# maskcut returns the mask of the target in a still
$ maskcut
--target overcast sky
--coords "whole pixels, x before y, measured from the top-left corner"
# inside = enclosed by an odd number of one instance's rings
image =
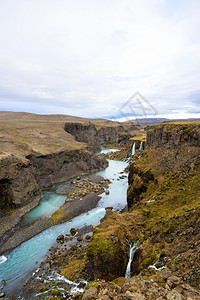
[[[175,118],[200,116],[200,0],[0,0],[0,110],[23,111],[39,113],[54,113],[67,114],[86,117],[121,117],[125,114],[131,114],[142,115],[141,103],[144,107],[147,114]],[[123,107],[126,102],[138,90],[147,100],[135,98],[131,100]]]

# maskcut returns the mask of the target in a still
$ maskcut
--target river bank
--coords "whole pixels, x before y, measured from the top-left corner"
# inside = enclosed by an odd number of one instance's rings
[[[76,186],[76,181],[73,179],[67,182],[60,183],[61,187],[57,188],[56,184],[51,190],[52,196],[56,195],[52,193],[61,194],[66,199],[61,207],[57,207],[55,212],[51,216],[51,213],[48,217],[48,211],[42,212],[34,217],[34,211],[38,210],[38,206],[29,213],[27,213],[13,230],[10,234],[4,241],[0,249],[0,255],[9,251],[20,245],[22,243],[38,234],[44,230],[54,225],[63,223],[91,209],[95,208],[98,202],[101,198],[100,195],[107,189],[108,185],[108,181],[99,175],[88,175],[90,176],[78,177],[78,186]],[[76,193],[76,197],[72,195]],[[82,188],[79,186],[82,185]],[[31,222],[28,220],[31,219]],[[74,197],[72,200],[72,196]]]
[[[73,218],[71,222],[64,223],[59,225],[53,226],[43,231],[31,239],[28,240],[7,254],[7,261],[0,265],[0,272],[2,279],[5,279],[7,283],[5,290],[8,294],[11,294],[16,284],[23,281],[23,280],[30,271],[36,268],[36,262],[42,262],[45,254],[49,248],[56,240],[57,236],[63,233],[65,234],[70,232],[71,227],[80,228],[86,225],[91,225],[96,226],[105,213],[105,207],[110,206],[114,207],[114,210],[121,211],[126,205],[127,176],[120,180],[120,177],[127,164],[126,162],[116,161],[109,161],[109,164],[108,168],[97,173],[98,176],[102,176],[110,181],[109,194],[103,193],[100,198],[98,195],[83,196],[81,200],[64,204],[70,207],[74,207],[74,211],[79,215],[81,208],[85,211],[90,210],[77,217]],[[44,221],[38,220],[33,227],[37,229],[37,222],[43,222]],[[23,274],[19,274],[19,269],[23,268]],[[91,209],[92,204],[94,208],[99,200],[99,203],[96,208]],[[12,274],[10,274],[10,268],[12,268]],[[34,231],[29,226],[30,231]],[[22,256],[21,251],[23,251],[23,258]]]

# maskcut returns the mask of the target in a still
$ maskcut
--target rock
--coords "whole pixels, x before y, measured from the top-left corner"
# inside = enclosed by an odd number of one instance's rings
[[[58,243],[62,243],[60,244],[64,243],[64,235],[59,235],[56,240],[57,242]]]
[[[112,209],[114,208],[112,207],[107,207],[105,208],[106,212],[105,216],[100,220],[100,224],[101,223],[109,218],[110,218],[110,217],[113,213]]]
[[[93,298],[97,297],[97,288],[95,287],[90,287],[83,295],[82,299],[89,300],[93,299]]]
[[[129,291],[126,291],[125,296],[129,298],[127,299],[140,300],[145,300],[146,298],[140,293],[135,292],[133,293]]]
[[[86,283],[82,281],[78,284],[78,286],[76,287],[80,288],[80,289],[85,287],[86,285]]]
[[[3,285],[6,285],[6,281],[4,279],[1,281]]]
[[[100,300],[110,300],[111,298],[107,295],[103,295],[97,298]]]
[[[182,123],[184,124],[161,124],[157,126],[150,128],[147,132],[147,144],[146,142],[147,149],[161,147],[167,145],[170,147],[176,147],[176,146],[181,144],[186,143],[191,146],[195,146],[199,147],[200,145],[200,137],[199,124],[195,124],[195,121],[193,124],[189,124],[189,125]]]
[[[105,194],[108,195],[109,195],[110,191],[109,193],[109,190],[105,190]]]
[[[70,232],[73,237],[76,233],[77,232],[75,228],[72,228],[71,227]]]
[[[78,292],[76,292],[72,297],[73,300],[77,300],[81,299],[82,295],[82,293]]]
[[[180,293],[176,291],[172,291],[174,290],[170,291],[167,295],[167,300],[183,300],[183,299]]]
[[[91,240],[91,236],[90,235],[86,235],[85,239],[86,241],[90,241]]]
[[[167,279],[167,283],[170,288],[171,288],[179,284],[180,284],[180,278],[176,276],[173,275],[171,276]]]
[[[159,273],[160,277],[164,279],[165,280],[167,280],[171,275],[172,277],[172,272],[167,268],[164,269]]]

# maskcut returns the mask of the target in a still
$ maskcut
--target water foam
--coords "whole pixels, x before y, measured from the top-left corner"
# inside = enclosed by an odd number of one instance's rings
[[[5,263],[3,262],[7,261],[7,257],[3,255],[1,256],[0,257],[0,264]]]

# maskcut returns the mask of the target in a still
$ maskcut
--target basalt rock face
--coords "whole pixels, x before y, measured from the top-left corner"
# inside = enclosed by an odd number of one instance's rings
[[[0,162],[0,184],[1,190],[0,195],[1,197],[0,208],[19,207],[28,204],[33,198],[41,193],[41,188],[80,174],[101,170],[107,166],[107,161],[97,156],[86,150],[80,150],[68,150],[56,153],[51,153],[51,154],[32,157],[28,159],[11,155],[2,155]]]
[[[98,134],[97,132],[98,137],[101,142],[101,143],[106,142],[112,141],[117,142],[119,139],[119,130],[118,126],[117,129],[113,127],[105,127],[100,129],[99,128]],[[123,128],[124,127],[120,126],[120,131],[124,132]]]
[[[180,146],[184,144],[187,144],[187,146],[198,147],[200,147],[200,127],[199,123],[185,123],[181,124],[175,123],[167,123],[152,127],[151,129],[147,131],[147,139],[146,148],[154,148],[161,147],[165,146],[170,148]]]
[[[36,168],[32,165],[28,159],[23,158],[12,155],[1,155],[0,164],[0,197],[1,201],[0,204],[0,208],[18,207],[22,205],[26,205],[32,198],[40,194],[40,180]]]
[[[194,169],[197,164],[198,164],[200,152],[200,123],[167,123],[152,127],[147,133],[146,148],[150,150],[151,158],[148,158],[148,166],[144,167],[141,163],[133,163],[129,169],[129,186],[127,195],[128,205],[130,209],[135,203],[139,203],[139,200],[143,198],[145,192],[150,184],[156,186],[159,180],[157,176],[164,176],[170,172],[179,176],[189,176],[189,172]],[[145,157],[145,164],[147,164],[147,157]],[[153,149],[157,150],[157,155],[156,153]]]
[[[58,153],[54,153],[44,156],[35,157],[31,159],[31,162],[37,169],[40,179],[41,186],[47,186],[54,183],[70,178],[70,177],[80,175],[80,174],[93,172],[104,169],[107,165],[107,161],[95,155],[91,152],[85,149],[80,150],[76,149],[78,150],[64,151]]]
[[[129,173],[129,184],[127,198],[129,210],[133,213],[142,215],[144,224],[141,232],[144,236],[143,242],[140,248],[140,255],[138,259],[137,268],[143,274],[147,274],[147,267],[157,261],[168,266],[176,275],[181,276],[183,281],[188,283],[194,287],[199,289],[200,279],[200,271],[199,267],[200,261],[198,237],[200,233],[199,227],[200,217],[200,206],[199,202],[200,192],[200,183],[199,179],[200,165],[200,138],[199,133],[200,127],[200,123],[167,123],[156,126],[148,131],[147,136],[147,144],[148,150],[142,152],[139,159],[130,166]],[[164,256],[168,257],[168,262],[162,260],[160,251],[164,252]],[[135,266],[133,262],[132,267],[135,272]],[[152,254],[147,254],[150,249]]]
[[[98,150],[100,146],[100,141],[98,137],[97,130],[94,124],[90,123],[85,123],[87,124],[81,123],[66,123],[64,128],[66,132],[67,132],[73,135],[77,141],[86,143],[91,147],[96,149],[94,150]]]
[[[134,205],[139,203],[143,196],[143,195],[147,190],[148,185],[152,182],[156,181],[153,174],[152,174],[151,170],[143,171],[134,166],[134,164],[132,164],[129,169],[129,173],[128,180],[129,187],[127,191],[127,199],[128,207],[129,209],[133,207]]]
[[[109,126],[102,127],[98,129],[96,128],[94,124],[90,123],[85,124],[81,123],[69,123],[69,122],[65,124],[65,131],[66,131],[74,136],[77,141],[86,143],[95,151],[99,150],[100,149],[100,145],[105,142],[119,142],[130,139],[129,131],[133,130],[135,129],[135,125],[131,125],[126,128],[120,125],[115,127]]]

